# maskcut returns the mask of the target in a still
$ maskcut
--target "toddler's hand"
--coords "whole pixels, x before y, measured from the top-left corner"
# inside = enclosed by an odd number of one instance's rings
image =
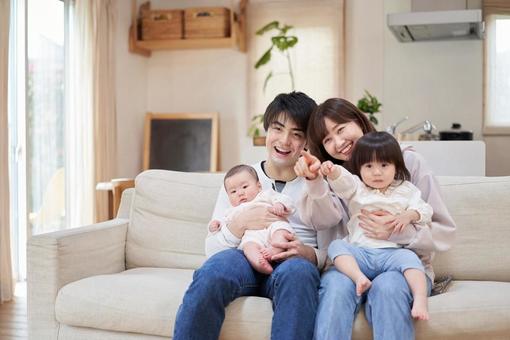
[[[321,168],[320,169],[323,176],[327,177],[333,180],[337,179],[340,175],[340,172],[338,168],[330,161],[326,161],[321,164]]]
[[[403,230],[407,225],[412,223],[418,221],[420,217],[418,212],[413,210],[408,210],[396,216],[394,221],[392,222],[395,226],[394,231],[395,233],[399,233],[403,231]]]
[[[269,208],[269,211],[274,214],[281,217],[286,215],[288,212],[286,208],[283,204],[278,202],[278,203],[273,204],[273,206]]]
[[[219,231],[221,226],[221,223],[217,220],[212,220],[209,224],[209,231],[213,233]]]

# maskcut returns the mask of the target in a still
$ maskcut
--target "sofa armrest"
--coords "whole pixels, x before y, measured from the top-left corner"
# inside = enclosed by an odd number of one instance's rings
[[[58,324],[55,318],[55,300],[60,288],[69,283],[87,277],[96,275],[120,272],[125,270],[125,249],[127,230],[129,219],[116,219],[82,227],[33,236],[28,242],[27,257],[28,310],[29,334],[31,339],[57,339]]]

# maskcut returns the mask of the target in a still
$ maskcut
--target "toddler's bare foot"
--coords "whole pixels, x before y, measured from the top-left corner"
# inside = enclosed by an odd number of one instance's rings
[[[419,320],[429,320],[429,316],[427,302],[427,297],[425,296],[420,296],[414,298],[413,306],[411,312],[413,318]]]
[[[371,282],[366,276],[362,274],[357,279],[355,283],[356,283],[356,292],[358,296],[360,296],[370,288],[372,283]]]
[[[261,251],[258,258],[258,262],[252,264],[255,270],[256,270],[261,273],[270,275],[273,271],[273,268],[269,262],[264,256]]]

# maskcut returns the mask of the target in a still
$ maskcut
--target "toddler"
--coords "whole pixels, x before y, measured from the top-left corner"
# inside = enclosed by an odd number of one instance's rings
[[[360,224],[364,223],[360,220],[361,210],[374,211],[384,210],[395,216],[390,222],[394,228],[394,233],[401,232],[406,225],[413,223],[429,224],[431,220],[432,207],[422,200],[420,191],[409,181],[410,175],[405,166],[400,146],[393,136],[385,132],[370,132],[361,137],[355,145],[349,164],[352,174],[340,165],[335,165],[330,161],[323,162],[320,170],[327,179],[334,192],[341,198],[347,201],[351,217],[347,225],[348,233],[348,242],[341,240],[334,240],[328,249],[328,255],[337,269],[352,279],[356,286],[356,292],[359,297],[370,288],[372,279],[385,271],[398,271],[402,272],[411,289],[413,297],[412,315],[414,319],[429,320],[427,301],[427,285],[423,264],[415,253],[392,242],[367,237]]]

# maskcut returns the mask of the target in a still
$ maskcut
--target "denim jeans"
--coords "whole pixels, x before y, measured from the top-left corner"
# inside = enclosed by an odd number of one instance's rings
[[[395,271],[388,271],[380,274],[373,279],[371,289],[361,297],[356,296],[355,285],[350,278],[333,267],[323,274],[319,291],[319,306],[317,314],[314,338],[318,340],[324,340],[328,339],[337,340],[351,339],[354,319],[362,303],[366,301],[365,310],[365,315],[372,328],[374,340],[387,339],[399,339],[406,340],[415,338],[413,319],[411,313],[412,296],[408,285],[402,273]],[[427,278],[428,286],[428,293],[430,296],[431,284],[430,279]]]
[[[273,311],[271,338],[277,340],[289,340],[312,339],[318,303],[318,289],[320,281],[319,271],[313,264],[303,258],[292,258],[275,265],[272,275],[264,275],[253,270],[242,251],[235,249],[228,249],[216,254],[207,260],[194,274],[193,281],[184,296],[182,304],[177,313],[173,338],[177,340],[195,340],[218,339],[225,316],[225,307],[236,298],[243,296],[260,296],[272,299]]]
[[[331,243],[328,249],[328,256],[333,262],[337,256],[348,255],[354,257],[361,271],[368,279],[372,280],[377,276],[384,272],[391,271],[398,271],[402,273],[409,269],[416,269],[424,273],[424,268],[422,263],[417,254],[409,249],[401,248],[368,248],[356,246],[338,238]]]

